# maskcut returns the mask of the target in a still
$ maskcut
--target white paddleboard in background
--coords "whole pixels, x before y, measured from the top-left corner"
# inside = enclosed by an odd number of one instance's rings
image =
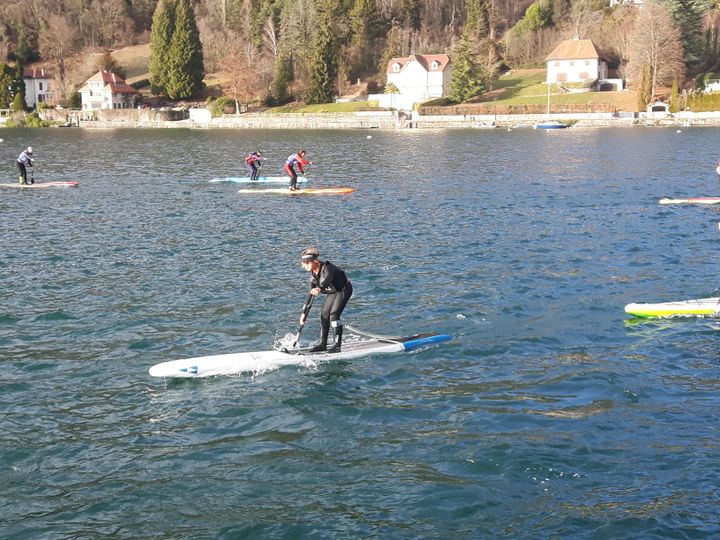
[[[688,317],[717,317],[720,312],[720,298],[716,297],[706,298],[660,303],[632,303],[625,306],[625,312],[636,317],[645,318]]]
[[[369,355],[408,351],[421,347],[450,340],[452,337],[446,334],[436,334],[429,333],[413,335],[395,340],[373,340],[344,343],[340,353],[308,353],[307,349],[291,350],[277,350],[224,354],[163,362],[152,366],[149,370],[149,374],[154,377],[187,378],[195,378],[263,371],[286,366],[309,366],[325,361],[341,359],[346,360]]]
[[[693,197],[695,198],[674,199],[668,198],[664,198],[659,200],[659,204],[663,205],[674,204],[706,204],[711,205],[720,203],[720,197]]]

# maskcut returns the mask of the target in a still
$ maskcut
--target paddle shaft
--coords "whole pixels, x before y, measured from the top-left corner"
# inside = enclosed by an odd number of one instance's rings
[[[303,307],[302,313],[305,317],[305,321],[299,327],[297,331],[293,345],[293,347],[296,347],[298,343],[300,335],[303,329],[308,315],[313,303],[315,296],[309,294],[309,298]]]

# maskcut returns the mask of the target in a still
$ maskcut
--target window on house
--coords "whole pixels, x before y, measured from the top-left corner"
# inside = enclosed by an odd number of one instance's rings
[[[555,67],[559,67],[560,66],[560,62],[559,61],[555,61]]]
[[[437,70],[439,67],[439,63],[437,61],[433,61],[431,64],[431,69],[433,70]]]
[[[585,60],[585,65],[588,66],[590,65],[590,61],[589,60]]]
[[[43,89],[43,83],[41,82],[38,83],[39,86],[39,90],[42,91]]]
[[[400,64],[396,63],[394,65],[393,63],[392,70],[395,72],[399,72],[400,70]]]
[[[574,61],[571,60],[569,63],[570,66],[574,66]]]

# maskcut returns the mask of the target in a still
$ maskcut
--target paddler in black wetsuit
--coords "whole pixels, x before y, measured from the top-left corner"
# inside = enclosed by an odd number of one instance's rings
[[[342,341],[343,327],[340,317],[353,292],[352,285],[344,270],[327,261],[323,262],[319,257],[319,252],[317,248],[312,247],[304,250],[301,256],[301,263],[304,269],[311,272],[310,289],[305,305],[309,306],[313,297],[322,293],[327,295],[322,307],[320,320],[321,324],[321,331],[320,342],[309,350],[309,352],[340,352]],[[328,350],[327,345],[329,329],[332,325],[334,330],[335,340],[334,345]],[[304,309],[300,319],[300,326],[304,325],[308,314]]]

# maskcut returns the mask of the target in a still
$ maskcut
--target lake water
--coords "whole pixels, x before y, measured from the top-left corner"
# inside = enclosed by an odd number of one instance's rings
[[[704,538],[720,536],[720,352],[720,323],[709,319],[630,322],[622,309],[629,302],[675,300],[716,295],[720,214],[713,207],[658,206],[661,197],[720,195],[715,165],[720,147],[720,129],[630,128],[626,129],[405,131],[1,130],[0,157],[6,181],[15,181],[14,157],[29,143],[36,149],[36,181],[79,180],[80,188],[0,191],[0,366],[0,538],[260,538]],[[202,380],[170,381],[148,377],[148,367],[163,360],[270,348],[295,329],[308,282],[297,257],[310,244],[348,271],[356,291],[342,319],[365,331],[392,335],[427,331],[453,334],[454,341],[415,352]],[[206,183],[210,178],[243,173],[242,156],[258,147],[269,157],[264,174],[280,174],[283,159],[302,146],[308,150],[315,186],[354,186],[356,194],[334,197],[239,196],[236,185]],[[302,338],[308,344],[319,334],[315,308]]]

